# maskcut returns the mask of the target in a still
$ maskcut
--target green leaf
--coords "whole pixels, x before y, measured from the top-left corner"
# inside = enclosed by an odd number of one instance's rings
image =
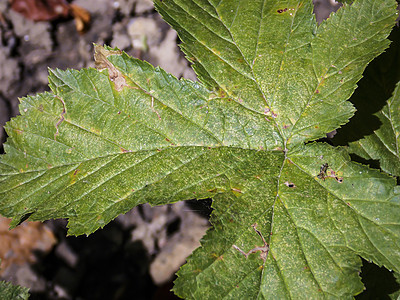
[[[350,103],[345,101],[351,95],[367,63],[384,50],[389,45],[385,38],[396,14],[391,1],[381,1],[375,6],[373,1],[359,1],[350,6],[345,6],[318,27],[312,14],[313,6],[311,1],[193,1],[177,0],[175,1],[155,1],[156,6],[165,19],[176,29],[183,42],[181,48],[194,63],[194,68],[198,75],[208,86],[222,91],[242,104],[245,108],[272,116],[283,144],[290,143],[297,143],[322,137],[344,123],[352,116],[354,111]]]
[[[349,151],[358,155],[366,159],[380,160],[380,167],[386,172],[396,176],[400,176],[400,154],[399,150],[400,138],[400,83],[398,83],[394,91],[393,95],[388,101],[386,106],[376,114],[382,124],[379,129],[375,130],[373,134],[369,135],[362,139],[349,144]]]
[[[29,294],[28,290],[30,289],[23,287],[19,286],[15,286],[8,282],[2,281],[0,281],[0,293],[1,297],[0,298],[3,300],[25,300],[29,298]]]
[[[390,299],[399,299],[400,297],[400,290],[397,291],[389,295],[390,297]],[[394,273],[397,285],[400,285],[399,283],[400,275],[399,273],[395,273],[395,275]]]
[[[68,70],[51,70],[49,79],[52,92],[21,99],[20,114],[5,126],[9,137],[0,161],[0,213],[13,219],[14,227],[27,215],[32,221],[68,217],[69,235],[89,234],[139,203],[158,205],[189,199],[213,198],[212,228],[204,237],[202,243],[178,274],[175,290],[177,294],[188,299],[227,298],[296,298],[350,298],[364,290],[359,276],[361,257],[400,272],[400,200],[394,178],[351,161],[346,148],[335,148],[322,143],[308,143],[345,124],[355,111],[348,101],[367,64],[389,45],[387,37],[396,19],[396,2],[384,0],[359,0],[350,6],[346,5],[319,26],[314,21],[312,1],[268,1],[165,0],[154,2],[163,17],[177,30],[182,42],[182,48],[194,65],[200,81],[179,80],[164,71],[109,47],[96,46],[96,69]]]
[[[400,28],[396,26],[389,37],[393,42],[387,51],[369,65],[364,73],[363,78],[359,83],[359,87],[350,99],[357,109],[355,116],[343,128],[338,131],[333,140],[334,144],[345,145],[350,145],[350,151],[367,160],[373,166],[379,168],[379,160],[381,160],[381,168],[387,172],[397,176],[398,162],[395,152],[396,136],[391,126],[396,126],[387,114],[394,108],[389,109],[388,99],[392,97],[396,85],[400,79]],[[399,104],[392,98],[390,108]]]
[[[251,299],[259,297],[282,299],[291,298],[311,298],[334,297],[342,299],[361,292],[363,287],[357,272],[361,266],[361,262],[357,254],[380,265],[397,270],[400,262],[398,237],[400,220],[399,199],[394,193],[395,180],[378,172],[350,162],[345,150],[338,150],[323,144],[308,144],[289,155],[281,166],[277,182],[269,182],[263,185],[265,174],[254,176],[252,192],[242,192],[241,197],[219,195],[214,203],[215,213],[212,220],[215,229],[210,231],[203,239],[202,248],[197,250],[180,271],[175,290],[182,297],[201,300],[211,293],[217,297],[238,299],[246,296]],[[262,240],[249,225],[255,223],[269,245],[269,252],[265,263],[260,252],[252,254],[246,259],[233,245],[237,246],[245,252],[263,245]],[[328,177],[324,180],[318,178],[320,166],[326,162],[331,166],[327,173]],[[275,186],[279,195],[270,192]]]
[[[22,115],[9,122],[6,127],[9,137],[8,143],[4,146],[7,153],[0,162],[3,170],[0,188],[4,200],[0,205],[3,214],[16,217],[12,224],[17,224],[22,217],[29,213],[31,220],[41,220],[49,218],[69,218],[70,234],[89,234],[134,206],[146,202],[155,205],[197,197],[202,198],[211,197],[216,188],[215,177],[226,172],[231,172],[228,157],[235,149],[226,146],[261,149],[277,148],[274,131],[264,125],[266,118],[251,111],[241,110],[239,105],[227,99],[217,98],[196,83],[184,80],[180,81],[159,69],[123,54],[109,58],[123,71],[130,86],[117,93],[107,74],[89,68],[79,71],[51,71],[49,78],[54,95],[47,93],[23,99],[20,109]],[[191,172],[202,168],[197,176]],[[191,104],[184,112],[183,105]],[[216,152],[215,147],[225,146]],[[220,159],[222,164],[213,166]]]

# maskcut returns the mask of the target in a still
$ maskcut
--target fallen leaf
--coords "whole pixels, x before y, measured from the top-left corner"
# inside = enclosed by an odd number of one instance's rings
[[[91,18],[90,13],[85,9],[79,6],[74,4],[70,4],[70,11],[75,20],[76,30],[81,34],[85,33],[88,30]]]
[[[31,20],[36,21],[47,21],[56,19],[61,18],[67,18],[69,15],[69,4],[64,0],[11,0],[11,9],[21,14],[25,17]]]
[[[0,216],[0,251],[1,267],[0,274],[4,273],[8,267],[14,264],[34,263],[37,260],[34,254],[34,250],[44,252],[49,252],[56,242],[56,239],[51,231],[41,222],[24,222],[19,227],[9,231],[9,225],[11,220]]]

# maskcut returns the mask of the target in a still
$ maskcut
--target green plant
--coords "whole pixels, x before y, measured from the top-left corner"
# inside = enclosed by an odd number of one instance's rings
[[[361,257],[396,272],[400,271],[400,199],[396,179],[380,171],[351,161],[348,149],[367,159],[381,159],[381,169],[398,177],[399,86],[379,116],[383,124],[366,142],[354,140],[350,147],[334,147],[317,140],[348,122],[356,110],[347,99],[351,96],[367,64],[389,46],[388,36],[397,16],[395,0],[359,0],[342,8],[318,27],[312,12],[312,1],[278,1],[156,0],[156,7],[167,22],[177,30],[182,41],[181,47],[193,65],[200,81],[178,80],[161,69],[130,57],[116,49],[96,46],[96,69],[68,70],[50,70],[49,80],[52,92],[21,99],[20,114],[5,126],[9,136],[0,164],[0,213],[13,219],[13,227],[25,219],[42,220],[53,218],[68,218],[69,235],[90,234],[122,213],[141,203],[158,205],[189,199],[213,198],[212,227],[202,241],[202,247],[196,250],[179,272],[174,290],[179,296],[191,299],[231,298],[236,299],[270,298],[283,299],[350,298],[364,290],[360,277]]]
[[[29,296],[28,289],[20,286],[14,286],[10,283],[8,283],[4,281],[0,281],[0,291],[1,299],[6,299],[25,300],[29,298]]]

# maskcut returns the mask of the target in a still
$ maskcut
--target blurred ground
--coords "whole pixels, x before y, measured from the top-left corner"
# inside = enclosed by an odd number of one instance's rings
[[[145,205],[134,209],[89,237],[67,237],[64,220],[46,222],[48,230],[34,224],[36,240],[53,240],[47,248],[39,247],[33,241],[27,246],[21,242],[25,237],[14,234],[7,245],[1,234],[0,253],[3,262],[0,277],[31,288],[32,299],[170,299],[174,299],[170,292],[172,275],[185,261],[185,257],[198,246],[198,242],[208,226],[207,218],[197,213],[199,211],[206,215],[210,213],[209,202],[195,206],[182,203],[161,207],[151,208]],[[155,11],[151,0],[77,0],[72,3],[90,14],[91,20],[89,24],[81,24],[72,18],[56,18],[50,21],[35,22],[10,9],[10,1],[0,0],[0,146],[6,137],[2,127],[10,118],[18,114],[18,98],[47,90],[47,68],[76,68],[93,67],[93,43],[110,45],[125,50],[128,54],[148,61],[154,65],[158,65],[178,77],[185,77],[195,80],[195,75],[177,46],[178,41],[176,33],[165,23]],[[315,0],[318,21],[326,18],[333,9],[337,9],[338,5],[327,0]],[[85,33],[77,31],[85,25],[89,25]],[[29,250],[20,252],[19,246]],[[32,230],[25,233],[31,236]]]

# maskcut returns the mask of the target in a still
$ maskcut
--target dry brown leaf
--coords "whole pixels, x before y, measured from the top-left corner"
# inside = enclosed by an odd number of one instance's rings
[[[5,272],[7,268],[13,264],[23,264],[27,262],[32,263],[36,261],[36,259],[33,250],[44,252],[49,252],[56,242],[56,239],[51,231],[41,222],[24,222],[15,229],[9,230],[9,225],[12,220],[0,216],[0,252],[1,266],[0,275]]]
[[[34,21],[47,21],[56,19],[61,18],[65,18],[69,16],[69,4],[64,0],[11,0],[11,9],[21,14],[27,18]]]
[[[76,30],[81,34],[85,33],[88,30],[91,18],[90,14],[88,11],[83,8],[79,6],[74,4],[70,4],[71,13],[75,20]]]

